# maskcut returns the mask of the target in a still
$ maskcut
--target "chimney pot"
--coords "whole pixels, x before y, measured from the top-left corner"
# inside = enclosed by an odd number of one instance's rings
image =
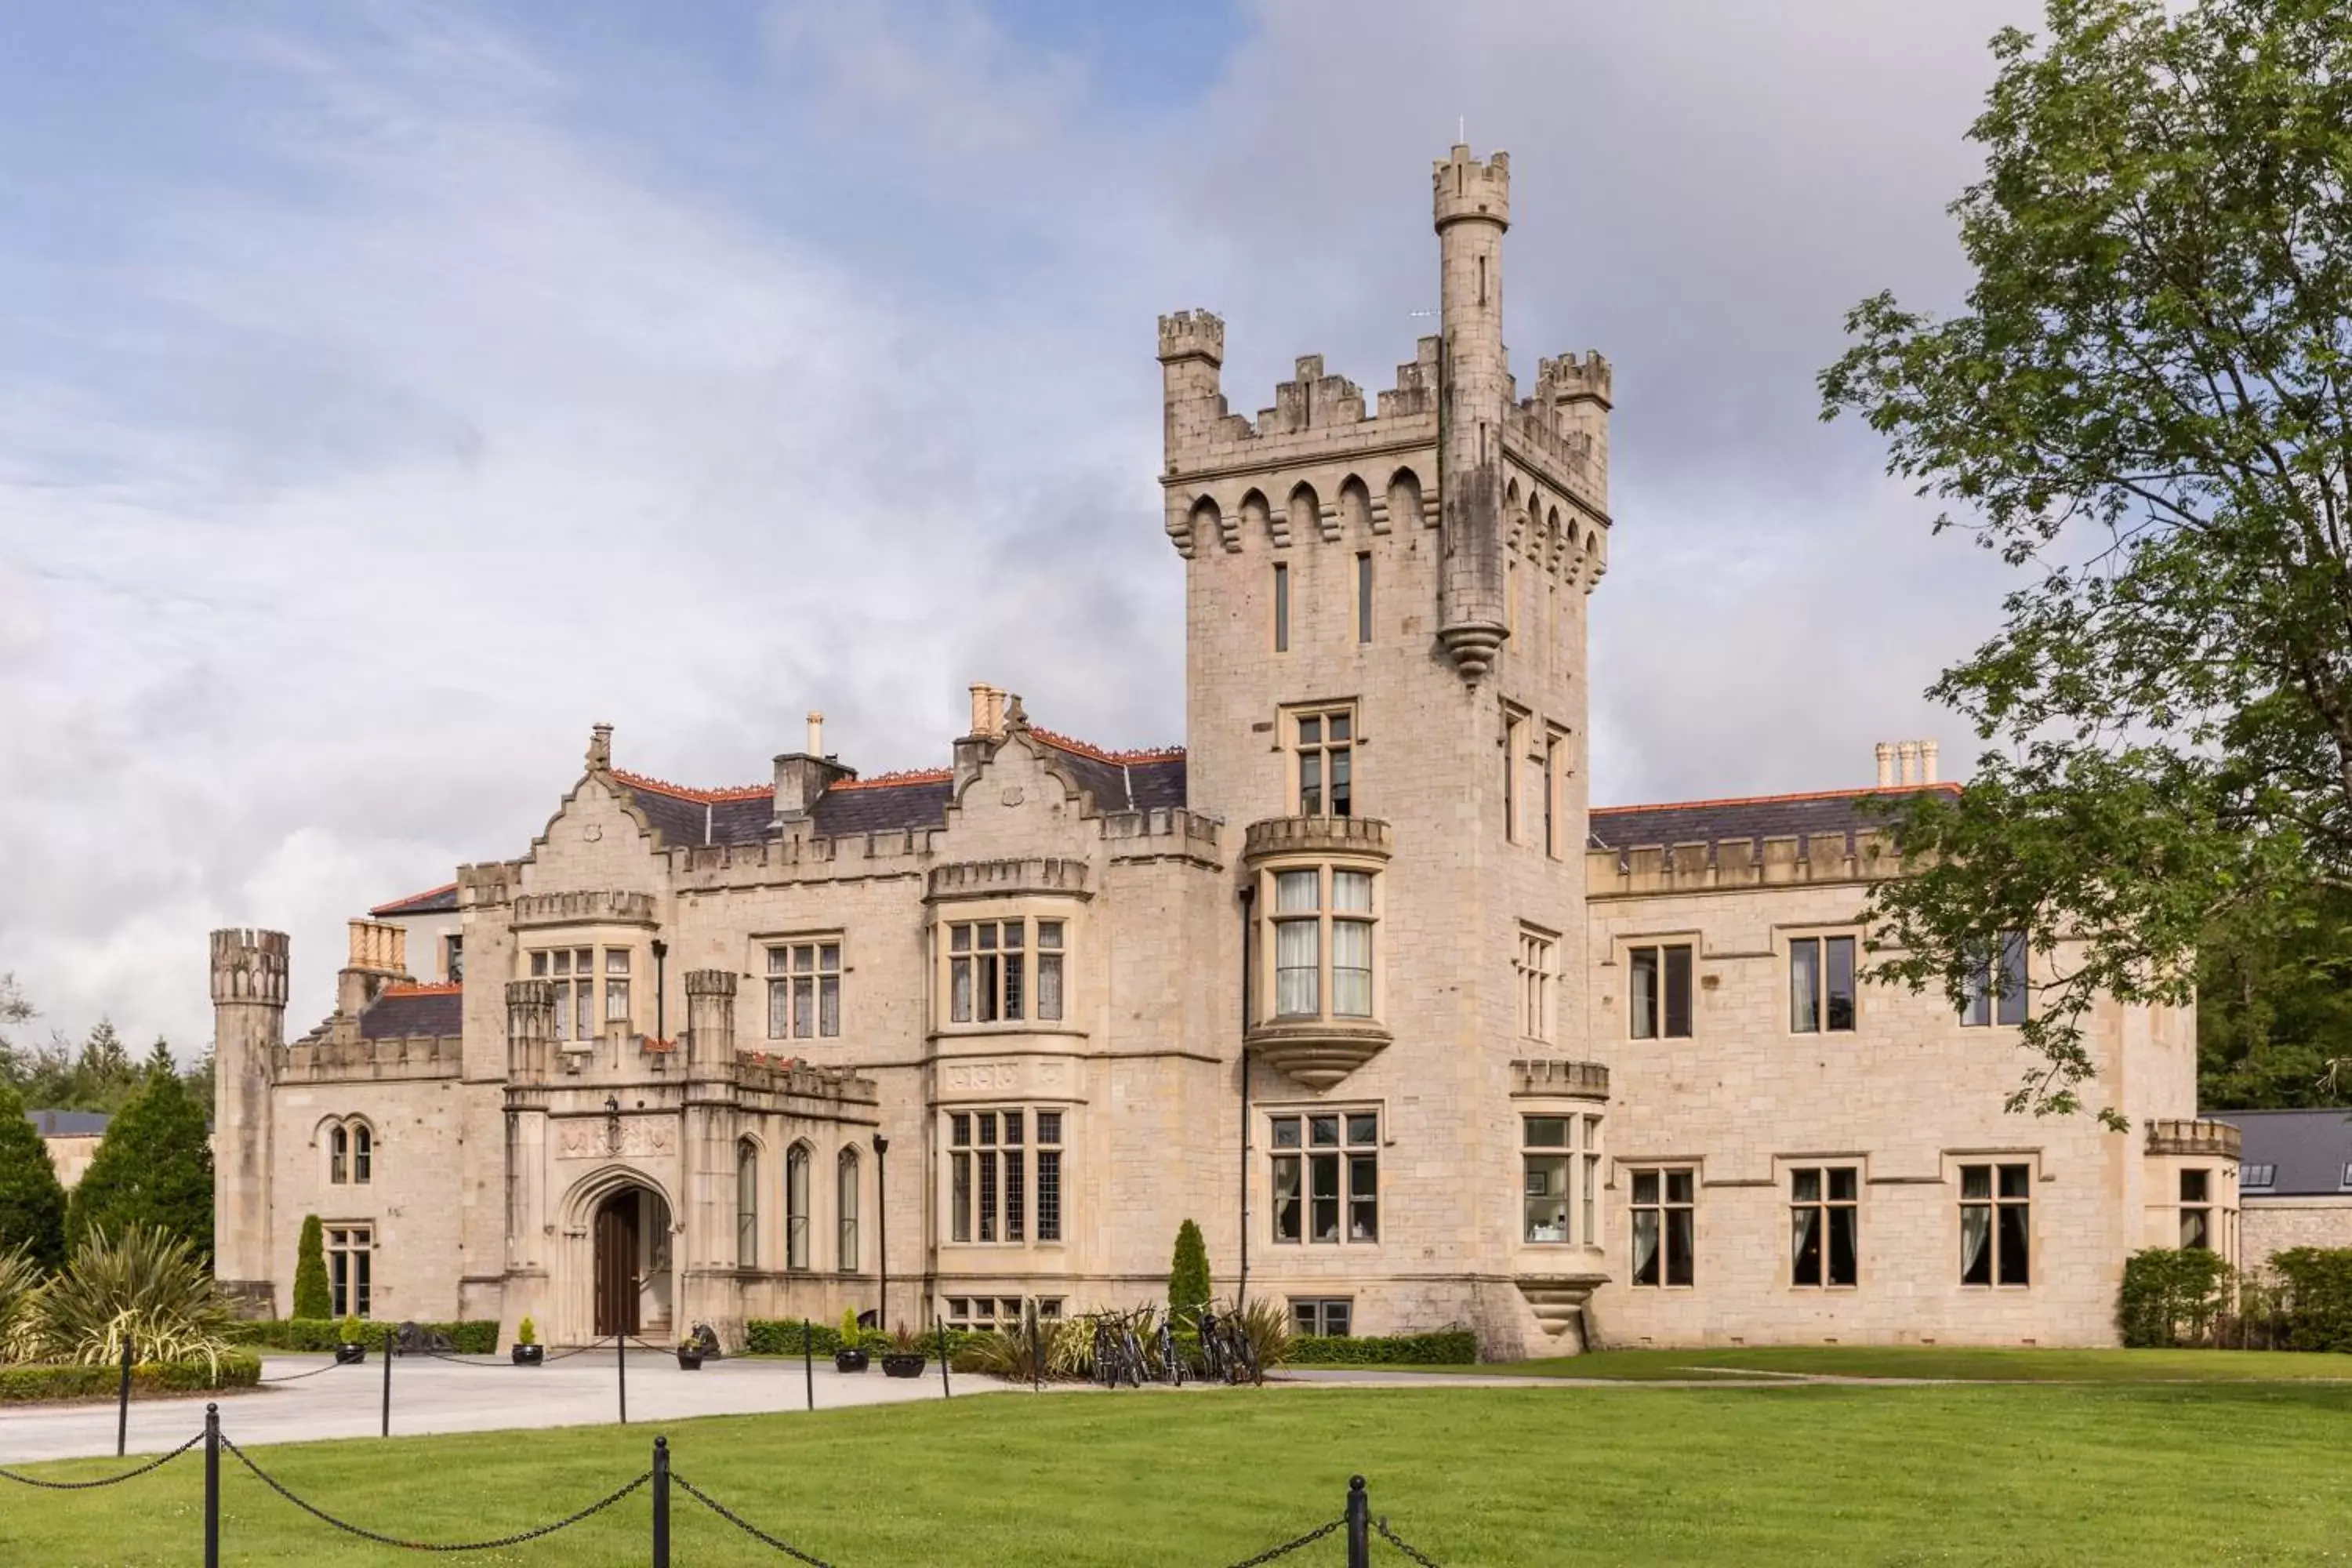
[[[812,710],[806,714],[806,751],[809,755],[818,757],[824,755],[823,745],[823,731],[824,717],[823,711]]]
[[[1922,784],[1932,784],[1938,782],[1938,763],[1939,743],[1933,740],[1926,740],[1919,742],[1922,771]]]
[[[1892,742],[1881,742],[1874,746],[1877,786],[1884,788],[1895,784],[1894,766],[1894,757],[1895,748]]]

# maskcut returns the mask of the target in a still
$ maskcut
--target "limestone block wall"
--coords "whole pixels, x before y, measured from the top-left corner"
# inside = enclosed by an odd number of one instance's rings
[[[2260,1268],[2275,1253],[2297,1247],[2352,1248],[2352,1193],[2338,1196],[2245,1198],[2241,1213],[2241,1257],[2246,1268]]]
[[[273,1094],[270,1258],[278,1316],[291,1310],[291,1289],[304,1216],[316,1214],[328,1227],[361,1223],[372,1226],[374,1241],[370,1317],[380,1321],[437,1320],[451,1316],[459,1300],[461,1214],[457,1199],[467,1163],[498,1163],[499,1145],[477,1152],[466,1144],[466,1093],[454,1077],[434,1079],[291,1080],[280,1083]],[[374,1135],[369,1183],[330,1181],[329,1130],[337,1122],[361,1118]]]

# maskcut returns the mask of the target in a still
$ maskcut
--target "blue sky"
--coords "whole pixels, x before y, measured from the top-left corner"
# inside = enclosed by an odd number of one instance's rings
[[[283,925],[296,935],[297,1015],[323,1011],[346,915],[523,846],[573,775],[589,723],[614,721],[622,765],[698,783],[754,782],[814,705],[845,758],[866,772],[939,762],[973,679],[1014,687],[1043,723],[1118,745],[1181,739],[1181,572],[1159,526],[1154,315],[1202,304],[1228,318],[1227,394],[1246,412],[1307,352],[1374,390],[1411,354],[1436,288],[1425,172],[1456,132],[1514,156],[1506,324],[1523,385],[1538,355],[1599,346],[1616,364],[1612,571],[1594,600],[1593,784],[1601,802],[1860,784],[1876,739],[1936,734],[1957,763],[1970,747],[1918,694],[1990,625],[2000,569],[1926,525],[1864,431],[1818,423],[1811,377],[1838,351],[1840,312],[1877,287],[1945,304],[1961,285],[1944,208],[1973,169],[1962,135],[1990,75],[1983,40],[2029,7],[1990,0],[1828,0],[1767,7],[1735,0],[1271,0],[1158,6],[939,0],[686,5],[57,2],[9,6],[0,31],[0,958],[54,1026],[205,1039],[204,931],[222,923]]]

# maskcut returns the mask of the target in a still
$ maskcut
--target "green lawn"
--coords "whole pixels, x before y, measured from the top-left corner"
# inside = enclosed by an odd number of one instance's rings
[[[2136,1383],[2338,1380],[2352,1382],[2352,1355],[2262,1352],[2140,1350],[2052,1350],[2018,1348],[1819,1346],[1616,1351],[1466,1368],[1417,1368],[1412,1370],[1651,1381],[1730,1375],[1743,1371],[1843,1376],[1987,1381]]]
[[[989,1396],[818,1415],[704,1419],[667,1426],[677,1470],[774,1531],[840,1567],[1220,1568],[1337,1515],[1349,1472],[1368,1474],[1376,1510],[1444,1568],[1503,1564],[1778,1568],[1781,1565],[2129,1564],[2134,1568],[2352,1563],[2352,1388],[2284,1383],[2115,1386],[1409,1389],[1286,1388]],[[654,1427],[641,1426],[291,1446],[257,1455],[289,1486],[361,1523],[427,1539],[452,1540],[522,1528],[578,1506],[644,1468]],[[175,1566],[197,1560],[201,1468],[194,1456],[120,1489],[70,1495],[0,1490],[0,1563]],[[330,1534],[229,1463],[224,1560],[240,1564],[376,1564],[400,1555]],[[487,1564],[644,1564],[648,1512],[642,1496],[548,1542],[448,1561]],[[681,1568],[786,1562],[679,1497],[676,1553]],[[1337,1568],[1340,1543],[1329,1538],[1283,1562]],[[105,1474],[110,1459],[43,1468],[50,1476]],[[1403,1559],[1378,1546],[1374,1562],[1402,1568]]]

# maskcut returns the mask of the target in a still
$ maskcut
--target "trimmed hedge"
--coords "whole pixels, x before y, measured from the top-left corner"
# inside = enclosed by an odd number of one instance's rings
[[[1470,1329],[1454,1327],[1427,1332],[1382,1336],[1352,1337],[1293,1335],[1287,1360],[1300,1363],[1473,1365],[1478,1360],[1476,1335]]]
[[[119,1365],[49,1363],[0,1364],[0,1404],[108,1399],[117,1396],[120,1379]],[[215,1382],[212,1366],[203,1361],[136,1363],[131,1373],[133,1396],[151,1397],[166,1394],[196,1393],[257,1386],[261,1376],[261,1357],[247,1352],[233,1352],[221,1357]]]
[[[227,1335],[233,1342],[269,1349],[294,1352],[332,1352],[342,1341],[341,1326],[336,1320],[296,1318],[244,1321],[234,1326]],[[421,1323],[419,1327],[448,1336],[457,1353],[492,1354],[498,1350],[498,1321],[488,1320]],[[398,1323],[371,1321],[362,1323],[362,1340],[372,1348],[382,1347],[398,1329]]]
[[[803,1353],[803,1328],[802,1320],[746,1320],[744,1354],[799,1357]],[[842,1338],[838,1326],[817,1321],[809,1327],[808,1352],[814,1357],[829,1358],[840,1348]],[[892,1347],[892,1334],[877,1329],[866,1329],[858,1335],[858,1346],[877,1359]],[[950,1357],[980,1336],[968,1331],[950,1331],[947,1337]],[[940,1334],[936,1326],[921,1335],[920,1350],[926,1356],[936,1356],[940,1347]]]
[[[2285,1333],[2280,1348],[2305,1351],[2352,1352],[2352,1248],[2298,1247],[2273,1253],[2268,1266],[2280,1282]]]
[[[2218,1254],[2205,1248],[2155,1248],[2138,1250],[2127,1258],[2118,1294],[2116,1321],[2122,1343],[2132,1348],[2192,1346],[2205,1343],[2230,1304],[2235,1281],[2230,1267]]]

